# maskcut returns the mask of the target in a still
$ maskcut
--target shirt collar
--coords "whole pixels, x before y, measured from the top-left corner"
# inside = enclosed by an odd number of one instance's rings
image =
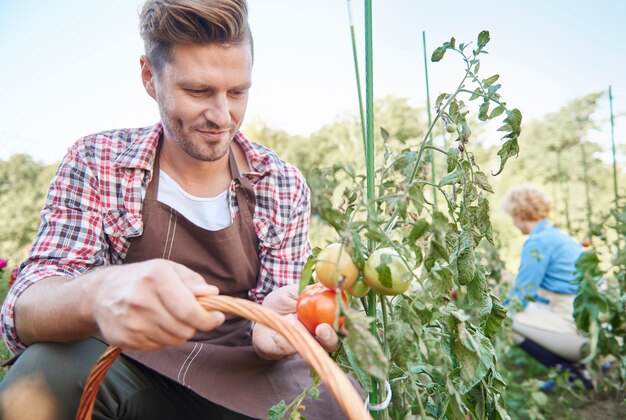
[[[115,167],[120,168],[131,168],[136,169],[151,170],[153,165],[156,153],[156,148],[163,132],[162,124],[160,122],[156,124],[139,130],[139,132],[131,143],[129,147],[120,154],[115,161]]]
[[[241,146],[248,160],[252,174],[253,175],[262,176],[272,172],[278,172],[280,175],[284,175],[282,167],[278,163],[277,159],[266,149],[253,143],[245,137],[243,133],[238,132],[235,137],[235,141]]]
[[[531,235],[540,232],[545,229],[551,227],[551,223],[546,219],[543,219],[532,229],[530,233]]]

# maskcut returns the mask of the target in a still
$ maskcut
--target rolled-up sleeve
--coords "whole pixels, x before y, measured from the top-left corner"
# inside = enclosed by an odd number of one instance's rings
[[[45,206],[40,215],[41,223],[28,257],[20,267],[19,273],[3,304],[1,315],[1,327],[3,336],[10,350],[15,353],[23,351],[27,346],[20,341],[15,326],[15,304],[21,294],[33,284],[46,278],[57,276],[76,276],[94,267],[107,264],[107,245],[102,228],[101,216],[99,210],[98,179],[82,157],[79,149],[74,146],[63,159],[50,185]]]

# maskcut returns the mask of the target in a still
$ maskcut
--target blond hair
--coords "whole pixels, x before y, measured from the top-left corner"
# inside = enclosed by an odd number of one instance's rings
[[[511,189],[506,195],[503,200],[502,206],[505,212],[514,217],[518,217],[522,220],[527,221],[538,221],[547,217],[551,208],[551,204],[548,198],[536,187],[529,185],[523,185]]]
[[[246,0],[148,0],[144,3],[140,16],[140,32],[144,43],[147,59],[156,71],[161,70],[164,64],[172,60],[172,47],[177,44],[217,44],[226,46],[238,45],[248,41],[252,49],[252,37],[248,23],[248,10]]]

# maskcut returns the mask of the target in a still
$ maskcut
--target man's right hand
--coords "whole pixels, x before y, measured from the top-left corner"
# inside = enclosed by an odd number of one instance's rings
[[[157,259],[143,262],[112,267],[102,270],[103,279],[99,277],[92,300],[94,317],[100,332],[107,341],[126,350],[146,351],[183,343],[195,335],[197,331],[210,331],[223,323],[225,318],[222,312],[204,310],[196,300],[198,296],[217,295],[220,291],[214,286],[208,285],[200,275],[182,265],[166,260]]]

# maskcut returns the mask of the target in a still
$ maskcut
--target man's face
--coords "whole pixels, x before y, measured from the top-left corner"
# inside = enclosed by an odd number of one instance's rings
[[[228,47],[217,45],[177,45],[173,47],[172,62],[166,63],[156,75],[142,57],[142,75],[146,89],[157,102],[164,128],[165,140],[171,140],[190,156],[201,161],[214,161],[226,156],[230,144],[241,124],[245,114],[251,82],[252,56],[250,44],[245,43]]]

